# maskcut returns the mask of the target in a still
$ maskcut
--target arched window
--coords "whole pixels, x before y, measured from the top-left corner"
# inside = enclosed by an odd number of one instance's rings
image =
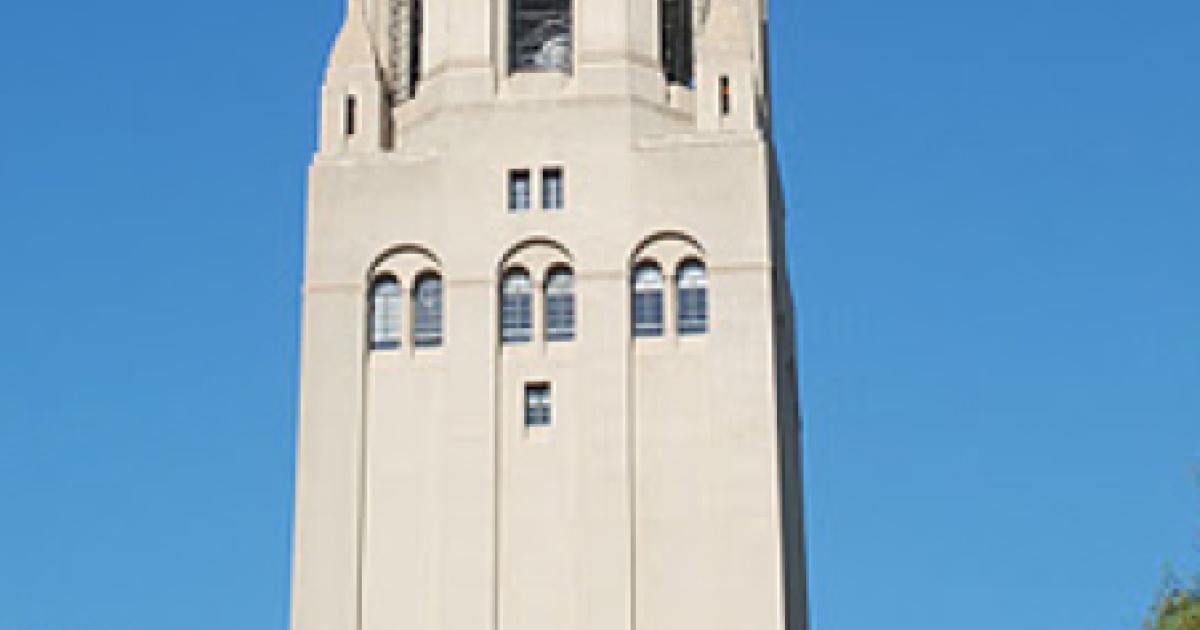
[[[418,347],[436,347],[442,345],[443,333],[442,279],[434,274],[426,274],[417,279],[413,293],[413,342]]]
[[[662,272],[656,264],[646,263],[635,268],[633,279],[632,313],[633,333],[635,337],[657,337],[663,334],[664,323],[663,292],[664,284]]]
[[[572,69],[572,0],[510,0],[510,61],[511,72],[554,70],[568,72]]]
[[[562,268],[556,268],[549,274],[546,284],[546,341],[572,341],[575,336],[575,312],[574,275],[570,269]]]
[[[680,266],[676,277],[678,314],[678,331],[680,335],[692,335],[703,334],[708,331],[708,280],[705,265],[698,261],[687,261]]]
[[[386,350],[399,348],[402,340],[401,313],[402,294],[400,282],[393,276],[385,275],[377,278],[372,285],[371,298],[370,346],[372,350]]]
[[[518,269],[508,272],[503,278],[501,290],[501,335],[504,343],[522,343],[531,341],[532,337],[533,294],[532,282],[528,273],[523,270]]]

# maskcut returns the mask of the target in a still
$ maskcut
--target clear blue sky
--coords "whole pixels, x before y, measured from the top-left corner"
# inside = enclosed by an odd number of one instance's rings
[[[1167,559],[1198,569],[1193,545],[1200,512],[1188,470],[1200,456],[1200,8],[1195,0],[772,1],[778,132],[790,206],[789,239],[801,315],[815,630],[992,630],[1135,629]],[[286,618],[305,166],[314,145],[318,80],[341,10],[339,0],[174,2],[0,2],[0,63],[6,88],[0,103],[0,590],[0,628],[7,630],[283,630]]]

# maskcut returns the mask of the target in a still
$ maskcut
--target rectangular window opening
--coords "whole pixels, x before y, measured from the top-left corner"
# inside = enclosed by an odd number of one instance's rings
[[[558,342],[573,341],[575,337],[575,308],[573,295],[555,295],[547,297],[546,306],[546,316],[547,320],[546,331],[547,341]]]
[[[510,212],[523,212],[531,209],[531,173],[527,170],[514,170],[509,172],[508,193],[508,206]]]
[[[662,58],[664,70],[668,84],[692,87],[693,70],[692,29],[693,13],[691,0],[662,0],[660,7]]]
[[[552,409],[551,388],[548,383],[532,383],[525,386],[525,424],[527,428],[551,426],[552,421]]]
[[[564,172],[562,168],[556,167],[542,169],[543,197],[542,202],[544,210],[562,210],[565,206],[565,189]]]
[[[708,332],[708,323],[707,319],[708,307],[707,291],[703,289],[684,289],[679,292],[679,334],[684,335],[700,335]]]
[[[528,170],[510,170],[509,175],[509,212],[523,212],[529,209],[533,205],[532,200],[533,195],[532,186],[532,182]]]
[[[409,69],[408,85],[410,98],[416,96],[418,85],[421,79],[421,72],[422,54],[421,45],[423,34],[423,5],[422,0],[411,0],[409,32]]]
[[[637,292],[634,297],[633,312],[634,328],[633,333],[635,337],[658,337],[664,334],[664,308],[662,292]]]

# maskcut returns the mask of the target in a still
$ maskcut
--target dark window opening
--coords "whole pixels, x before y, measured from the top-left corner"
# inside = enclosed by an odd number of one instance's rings
[[[693,13],[691,0],[661,0],[660,11],[661,26],[662,62],[668,84],[691,86],[693,78]]]
[[[572,0],[510,0],[510,70],[514,72],[554,70],[568,72],[572,69]]]
[[[357,116],[357,99],[353,94],[346,97],[345,120],[345,130],[346,136],[352,136],[356,134]]]
[[[410,97],[415,97],[421,76],[421,46],[423,31],[423,0],[411,0],[411,6],[409,38],[409,66],[408,70],[409,76],[408,88]]]
[[[423,7],[423,0],[389,0],[390,7],[389,34],[391,41],[390,75],[392,87],[390,96],[393,105],[415,97],[421,76],[422,40],[424,22]]]

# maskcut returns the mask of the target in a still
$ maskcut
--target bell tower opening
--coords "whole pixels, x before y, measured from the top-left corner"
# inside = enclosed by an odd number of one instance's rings
[[[661,56],[664,71],[668,85],[691,86],[693,78],[693,12],[691,0],[660,0],[660,18]]]
[[[571,72],[573,64],[573,31],[572,0],[510,0],[509,41],[509,64],[511,72],[527,72],[550,71]]]
[[[424,27],[423,0],[390,0],[389,34],[390,44],[390,69],[392,88],[395,99],[401,101],[415,97],[421,79],[422,49],[422,42]]]

